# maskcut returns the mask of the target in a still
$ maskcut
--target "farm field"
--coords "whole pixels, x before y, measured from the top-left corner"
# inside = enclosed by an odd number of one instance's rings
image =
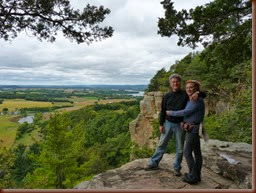
[[[15,111],[16,109],[25,108],[42,107],[62,106],[63,105],[70,105],[70,103],[66,102],[54,102],[53,104],[50,102],[34,101],[30,101],[22,99],[5,99],[3,102],[3,104],[0,104],[0,109],[8,108],[9,111]]]
[[[5,99],[3,102],[3,104],[0,104],[0,110],[3,110],[4,108],[8,108],[8,110],[12,112],[18,109],[25,108],[41,107],[45,107],[60,106],[71,105],[70,103],[66,102],[53,102],[55,103],[48,102],[34,101],[30,101],[22,99]],[[113,99],[99,100],[95,97],[72,97],[71,101],[73,101],[73,107],[68,107],[63,109],[68,110],[74,110],[90,105],[95,104],[93,103],[98,102],[100,104],[104,104],[117,102],[135,100],[133,99]]]
[[[118,102],[127,101],[131,101],[135,99],[110,99],[102,100],[98,100],[93,97],[85,97],[87,98],[83,97],[81,98],[73,98],[73,107],[70,107],[58,109],[58,111],[64,110],[68,111],[77,110],[86,106],[95,104],[96,101],[99,104],[105,104]]]
[[[88,97],[82,97],[72,96],[71,99],[73,102],[79,102],[91,100],[98,100],[98,98],[96,97],[92,97],[86,96]]]

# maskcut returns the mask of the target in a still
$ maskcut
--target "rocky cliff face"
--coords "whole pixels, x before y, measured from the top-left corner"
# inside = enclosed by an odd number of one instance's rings
[[[138,146],[140,148],[145,147],[149,149],[154,148],[159,139],[155,138],[152,138],[153,126],[153,122],[157,119],[158,119],[161,108],[161,105],[163,94],[162,92],[150,92],[145,95],[143,100],[140,103],[140,113],[136,119],[130,123],[129,128],[131,135],[131,141],[135,142]],[[132,153],[131,155],[131,160],[137,159],[136,158]]]
[[[182,171],[183,175],[180,177],[176,177],[173,170],[173,162],[176,154],[165,154],[160,164],[160,170],[150,171],[146,171],[144,170],[149,158],[135,160],[126,164],[119,168],[108,171],[95,176],[92,180],[79,183],[74,189],[252,189],[252,146],[244,143],[236,143],[224,142],[216,140],[210,140],[207,144],[202,141],[203,166],[202,171],[202,181],[195,185],[190,185],[182,181],[182,177],[184,177],[184,173],[188,171],[185,160],[182,162]]]

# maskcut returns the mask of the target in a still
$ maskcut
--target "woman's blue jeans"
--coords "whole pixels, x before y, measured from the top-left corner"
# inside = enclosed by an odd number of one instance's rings
[[[149,161],[149,165],[155,167],[157,167],[162,158],[164,154],[169,141],[171,139],[172,135],[174,135],[176,143],[176,157],[174,163],[174,170],[179,171],[181,170],[181,166],[183,155],[183,149],[185,137],[185,133],[180,127],[180,123],[173,123],[166,120],[164,124],[165,126],[165,132],[161,134],[158,146],[157,147],[154,154]]]

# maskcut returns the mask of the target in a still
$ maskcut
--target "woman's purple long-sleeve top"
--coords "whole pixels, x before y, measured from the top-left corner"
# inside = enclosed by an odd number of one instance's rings
[[[189,101],[186,106],[185,109],[177,111],[171,111],[171,116],[178,117],[184,117],[183,121],[189,123],[199,125],[204,120],[205,108],[204,100],[201,98],[200,98],[196,101]],[[197,126],[191,131],[194,132],[198,132],[198,130],[199,126]]]

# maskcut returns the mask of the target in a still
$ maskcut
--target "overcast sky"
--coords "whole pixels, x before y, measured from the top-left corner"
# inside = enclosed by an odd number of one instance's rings
[[[106,18],[105,24],[112,26],[115,30],[112,37],[99,42],[95,42],[89,45],[73,43],[61,36],[58,36],[57,41],[53,43],[39,41],[33,36],[29,37],[24,33],[19,34],[19,36],[11,42],[0,40],[1,49],[0,54],[0,85],[75,85],[102,84],[148,84],[150,80],[155,74],[159,70],[164,67],[167,71],[176,60],[180,60],[191,51],[201,51],[202,47],[193,50],[187,47],[181,47],[177,46],[177,37],[165,38],[157,34],[157,22],[159,17],[163,17],[164,13],[160,0],[71,0],[71,4],[76,8],[82,8],[88,3],[95,5],[103,5],[112,11]],[[210,2],[210,0],[175,0],[174,6],[179,10],[192,8],[198,5],[202,5]]]

